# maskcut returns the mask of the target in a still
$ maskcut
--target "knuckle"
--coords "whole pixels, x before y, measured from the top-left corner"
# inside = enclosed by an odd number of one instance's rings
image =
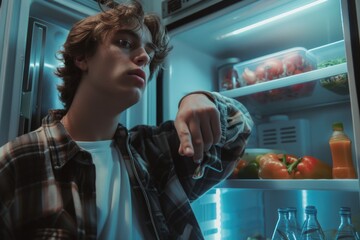
[[[202,147],[203,147],[204,144],[202,139],[200,138],[194,138],[196,139],[192,139],[194,140],[192,141],[194,146],[199,147],[197,148]]]

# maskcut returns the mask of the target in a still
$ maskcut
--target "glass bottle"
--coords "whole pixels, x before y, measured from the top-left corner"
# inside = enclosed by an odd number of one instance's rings
[[[332,135],[329,141],[331,152],[333,165],[333,169],[332,174],[333,174],[333,178],[340,179],[356,178],[355,170],[353,164],[351,146],[351,141],[349,137],[345,133],[343,129],[343,125],[341,122],[337,122],[332,125],[333,131]]]
[[[351,209],[348,207],[341,207],[339,212],[341,221],[338,229],[337,232],[335,240],[358,240],[358,236],[352,223],[351,218]]]
[[[288,210],[288,228],[287,233],[288,239],[299,239],[300,237],[300,231],[297,219],[297,209],[294,207],[289,207]]]
[[[303,240],[324,240],[326,239],[321,227],[317,219],[317,209],[313,206],[307,206],[305,209],[306,218],[302,227],[302,229],[300,239]]]
[[[283,240],[288,239],[287,235],[288,221],[288,217],[287,219],[288,212],[286,208],[280,208],[277,210],[278,214],[278,219],[272,236],[271,240]]]

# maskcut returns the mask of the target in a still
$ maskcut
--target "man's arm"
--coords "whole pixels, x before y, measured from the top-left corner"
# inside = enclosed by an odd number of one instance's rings
[[[202,92],[198,92],[187,95],[183,98],[179,105],[179,110],[175,121],[175,125],[180,141],[179,154],[192,159],[196,164],[200,164],[195,170],[193,177],[195,179],[205,177],[201,183],[190,182],[184,186],[187,192],[194,192],[194,199],[210,187],[228,176],[232,171],[235,166],[235,161],[243,152],[251,132],[253,126],[253,122],[249,113],[245,107],[239,102],[233,99],[222,96],[218,93]]]

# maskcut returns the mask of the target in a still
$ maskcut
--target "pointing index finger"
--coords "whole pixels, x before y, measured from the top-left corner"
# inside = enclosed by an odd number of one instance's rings
[[[176,122],[176,127],[177,133],[179,137],[180,143],[179,150],[179,154],[189,157],[192,157],[194,153],[191,137],[191,135],[188,127],[184,122],[178,121],[180,122]]]

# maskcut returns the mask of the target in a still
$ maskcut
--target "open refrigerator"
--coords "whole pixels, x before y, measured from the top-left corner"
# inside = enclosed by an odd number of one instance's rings
[[[142,101],[122,115],[121,122],[128,127],[141,123],[152,125],[162,121],[175,118],[178,102],[184,94],[197,90],[220,91],[223,95],[238,99],[249,109],[257,126],[248,143],[248,149],[269,148],[305,155],[313,155],[331,164],[331,157],[328,142],[331,132],[331,124],[336,120],[344,123],[345,131],[352,140],[353,160],[358,174],[360,155],[359,81],[360,47],[359,39],[360,5],[354,0],[259,0],[228,1],[210,0],[201,2],[225,3],[210,13],[184,23],[180,18],[168,25],[173,50],[170,55],[158,81],[151,81]],[[59,80],[53,73],[59,63],[55,54],[61,47],[72,24],[83,17],[94,14],[100,10],[94,0],[1,0],[0,5],[0,68],[0,146],[20,134],[36,128],[48,108],[62,107],[58,101],[55,87]],[[339,224],[338,211],[341,205],[351,207],[354,225],[360,232],[359,179],[343,180],[247,180],[229,179],[217,186],[192,204],[206,239],[246,239],[257,234],[270,238],[277,219],[277,207],[297,206],[299,223],[303,222],[305,205],[315,205],[318,209],[318,219],[330,240]],[[223,90],[219,84],[221,69],[240,67],[247,62],[294,48],[300,48],[313,57],[315,63],[340,58],[347,59],[344,63],[250,86],[244,86]],[[292,129],[289,143],[266,142],[261,133],[265,127],[272,127],[276,134],[279,126],[290,125]],[[347,74],[348,90],[345,94],[334,93],[321,86],[320,79]],[[283,90],[299,84],[310,85],[309,89],[285,95]],[[156,11],[160,10],[161,0],[153,3]],[[269,92],[281,93],[268,96]],[[146,5],[151,1],[143,1]]]
[[[162,92],[163,101],[157,107],[162,110],[162,120],[175,119],[178,102],[184,94],[198,90],[217,91],[225,96],[237,99],[247,107],[255,122],[255,127],[248,143],[247,150],[269,149],[299,156],[313,156],[331,165],[332,159],[329,144],[333,122],[343,122],[346,134],[352,139],[353,164],[359,174],[360,148],[360,120],[359,109],[360,77],[359,73],[360,55],[359,29],[360,3],[352,0],[270,0],[262,1],[235,1],[215,11],[205,11],[182,18],[180,12],[171,17],[163,16],[171,37],[171,44],[174,48],[169,57],[162,74],[162,81],[158,82],[158,92]],[[359,179],[320,179],[282,180],[250,179],[233,179],[229,178],[197,200],[192,205],[206,239],[249,239],[256,236],[260,239],[271,238],[278,217],[276,209],[286,207],[297,207],[298,224],[301,226],[305,219],[304,209],[308,205],[314,205],[317,209],[317,217],[328,239],[334,239],[340,222],[339,209],[344,206],[351,208],[353,225],[360,232]],[[286,69],[281,76],[271,76],[269,72],[265,80],[251,82],[256,71],[256,67],[269,60],[285,58],[295,52],[302,57],[302,71],[286,74]],[[343,77],[341,85],[327,86],[330,81]],[[199,5],[195,5],[185,11],[190,11]],[[287,65],[287,71],[292,71]]]

